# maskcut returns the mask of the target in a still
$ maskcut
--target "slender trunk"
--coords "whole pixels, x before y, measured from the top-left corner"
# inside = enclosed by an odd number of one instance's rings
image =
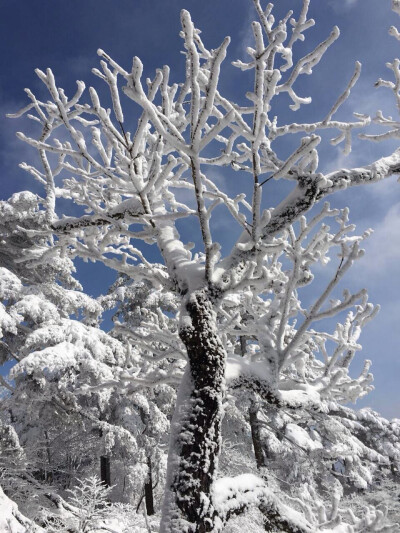
[[[167,484],[160,533],[201,533],[218,531],[217,521],[217,512],[212,505],[212,485],[217,469],[221,443],[221,424],[223,413],[222,404],[225,388],[224,376],[226,361],[226,353],[217,332],[216,317],[206,290],[197,290],[188,300],[186,306],[186,314],[181,320],[180,336],[186,347],[189,363],[178,394],[177,405],[171,426],[172,430],[168,463]]]
[[[100,478],[102,483],[107,487],[111,487],[111,480],[110,463],[111,461],[109,456],[100,456]],[[103,431],[104,430],[100,429],[99,434],[102,439],[103,436]]]
[[[251,400],[249,411],[249,420],[251,431],[252,440],[256,462],[257,468],[259,469],[265,466],[265,458],[262,443],[261,437],[260,424],[258,418],[259,407],[256,401]],[[244,357],[246,353],[246,336],[240,336],[239,338],[240,354]]]
[[[257,468],[259,469],[265,466],[265,459],[264,452],[262,444],[260,428],[260,423],[258,417],[259,408],[256,402],[252,400],[249,410],[249,417],[251,432],[252,440],[256,461]]]
[[[144,487],[145,495],[145,500],[147,515],[151,516],[155,514],[154,507],[153,489],[152,468],[151,461],[150,457],[147,458],[148,468],[148,477]]]
[[[142,444],[145,448],[147,457],[148,472],[148,476],[144,486],[144,493],[147,516],[148,514],[150,516],[155,514],[154,508],[153,485],[152,473],[151,450],[147,449],[146,451],[146,438]],[[145,427],[144,431],[142,433],[143,437],[149,433],[150,427],[149,413],[138,403],[136,406],[140,414],[141,420]]]
[[[16,418],[13,413],[12,409],[10,407],[9,412],[10,418],[10,422],[11,424],[16,423]]]
[[[100,459],[100,475],[101,481],[106,487],[110,487],[111,486],[111,482],[110,461],[110,457],[106,456],[101,456]]]
[[[241,354],[243,358],[246,354],[247,343],[246,338],[245,336],[241,336],[239,337],[240,347],[240,354]]]
[[[52,465],[50,442],[49,438],[48,433],[47,431],[44,431],[44,435],[46,440],[46,450],[48,466],[49,471],[45,468],[46,472],[45,473],[45,480],[50,484],[52,483],[53,479]]]

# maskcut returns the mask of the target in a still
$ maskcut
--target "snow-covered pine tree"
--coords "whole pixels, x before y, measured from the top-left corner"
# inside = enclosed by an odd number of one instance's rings
[[[26,191],[14,195],[7,201],[0,202],[2,242],[0,248],[0,287],[2,364],[13,363],[11,374],[13,382],[0,377],[3,388],[8,392],[2,399],[2,417],[12,425],[5,425],[1,440],[6,447],[5,431],[17,429],[20,440],[13,456],[18,454],[19,466],[9,454],[2,454],[1,467],[5,481],[2,485],[17,502],[24,503],[27,514],[34,514],[41,501],[31,497],[33,493],[59,492],[74,484],[76,477],[99,471],[98,461],[107,466],[103,481],[114,485],[113,498],[140,503],[149,463],[151,450],[154,482],[162,489],[165,473],[164,453],[154,445],[157,440],[167,442],[168,422],[155,403],[136,393],[128,391],[127,398],[122,397],[127,391],[112,387],[96,390],[96,386],[116,379],[138,354],[135,348],[127,352],[120,342],[94,326],[102,310],[100,303],[85,294],[73,275],[75,269],[71,260],[57,256],[50,262],[39,263],[35,260],[52,246],[47,234],[40,231],[43,226],[45,214],[38,197]],[[172,396],[165,391],[158,391],[157,401],[171,410],[175,395],[172,389]]]
[[[6,391],[1,400],[2,418],[17,430],[24,451],[17,468],[7,454],[2,454],[1,466],[9,495],[16,494],[16,499],[37,507],[38,503],[26,494],[40,490],[40,482],[50,483],[58,489],[67,487],[81,465],[88,461],[97,468],[101,419],[104,409],[93,393],[91,401],[83,394],[75,394],[77,387],[76,378],[81,372],[85,383],[96,381],[96,372],[100,372],[101,380],[109,378],[113,371],[108,368],[112,363],[116,372],[116,362],[112,358],[118,353],[119,363],[125,360],[124,350],[120,344],[96,327],[92,327],[101,311],[100,304],[82,292],[80,284],[73,278],[74,266],[70,259],[57,256],[50,262],[37,264],[36,259],[53,245],[46,235],[40,232],[46,213],[41,207],[40,199],[28,191],[14,194],[8,201],[0,201],[1,223],[0,266],[0,331],[1,365],[12,364],[11,375],[14,381],[8,381],[1,376],[0,381]],[[33,230],[37,231],[33,237],[27,233]],[[91,358],[86,350],[89,345]],[[43,493],[49,488],[43,487]]]
[[[345,142],[345,152],[350,151],[352,130],[368,125],[370,118],[357,114],[354,122],[341,122],[333,117],[348,96],[360,73],[360,64],[328,114],[315,123],[279,124],[272,111],[281,94],[288,94],[294,111],[312,100],[298,96],[293,86],[300,75],[311,72],[340,33],[337,28],[310,53],[298,59],[293,53],[296,43],[315,22],[307,19],[309,0],[304,0],[298,20],[291,13],[275,24],[270,3],[265,9],[255,0],[259,21],[252,24],[256,48],[249,48],[250,61],[233,63],[242,70],[254,70],[254,91],[246,94],[250,104],[245,106],[228,101],[218,88],[219,71],[229,43],[227,37],[218,49],[207,50],[187,11],[182,11],[182,30],[186,59],[186,75],[182,84],[170,83],[168,66],[157,72],[154,79],[142,84],[143,63],[136,57],[129,72],[99,49],[102,70],[94,69],[94,73],[109,86],[113,110],[102,107],[96,89],[89,88],[90,101],[83,103],[84,84],[79,81],[76,94],[70,99],[56,84],[52,71],[36,71],[50,93],[51,101],[42,101],[27,90],[31,102],[18,116],[28,111],[43,128],[36,139],[20,133],[19,137],[39,151],[43,170],[24,165],[44,186],[46,193],[46,230],[55,237],[56,245],[42,256],[45,262],[60,250],[101,262],[136,280],[147,280],[156,288],[174,292],[180,300],[179,335],[186,349],[188,364],[180,386],[172,427],[166,491],[161,529],[162,533],[219,531],[229,517],[244,510],[250,503],[261,507],[270,525],[292,531],[316,531],[319,526],[317,503],[311,500],[302,517],[276,500],[260,478],[242,477],[216,482],[220,449],[227,353],[217,327],[217,311],[223,299],[246,290],[257,293],[268,281],[268,272],[263,263],[275,251],[276,239],[317,202],[344,188],[380,181],[400,171],[399,151],[358,169],[340,169],[325,175],[318,171],[319,130],[331,129],[339,131],[333,143]],[[211,217],[220,204],[243,231],[230,253],[222,257],[220,244],[214,240]],[[213,179],[212,167],[229,166],[252,182],[253,196],[248,202],[243,194],[229,196]],[[292,181],[293,189],[277,207],[262,211],[262,193],[269,179]],[[298,339],[308,320],[306,316],[291,339],[281,333],[272,357],[281,367],[293,359]],[[178,223],[183,220],[198,222],[202,240],[202,254],[191,254],[191,244],[179,238]],[[122,81],[122,96],[143,110],[135,131],[130,132],[122,108],[119,85]],[[302,134],[301,142],[289,157],[279,157],[279,141],[284,135]],[[70,199],[87,210],[85,215],[60,213],[56,197]],[[353,521],[356,532],[380,527],[381,517],[376,515]],[[152,263],[136,240],[157,245],[164,265]],[[359,256],[358,244],[344,249],[338,276]],[[330,307],[347,307],[348,293]],[[290,301],[277,311],[281,320],[287,316]],[[192,201],[185,201],[178,193],[181,188],[192,194]],[[317,304],[312,313],[324,313]],[[397,92],[398,85],[385,82]],[[305,260],[299,255],[299,269]],[[398,76],[397,61],[392,68]]]

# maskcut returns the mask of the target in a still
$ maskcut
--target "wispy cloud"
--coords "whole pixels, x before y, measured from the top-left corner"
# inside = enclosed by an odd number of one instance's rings
[[[373,234],[365,246],[368,256],[368,260],[361,261],[360,270],[367,275],[376,274],[387,275],[389,271],[393,272],[397,271],[400,260],[400,201],[390,208],[382,222],[377,225]]]
[[[358,0],[331,0],[329,3],[332,8],[337,12],[341,12],[345,9],[346,10],[348,10],[352,8],[357,4]]]

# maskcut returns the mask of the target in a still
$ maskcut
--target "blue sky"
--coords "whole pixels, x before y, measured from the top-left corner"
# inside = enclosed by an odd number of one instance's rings
[[[17,167],[20,161],[36,162],[36,153],[15,138],[16,130],[29,131],[30,124],[24,119],[14,120],[6,119],[4,114],[17,110],[26,103],[23,87],[28,87],[45,98],[41,84],[34,73],[34,68],[52,68],[58,85],[71,93],[76,79],[83,79],[87,86],[99,82],[89,71],[98,65],[97,48],[101,47],[122,65],[129,68],[133,55],[140,56],[145,66],[145,76],[152,76],[154,69],[167,63],[172,69],[174,81],[181,81],[184,64],[181,48],[179,11],[184,8],[189,10],[207,45],[212,48],[218,46],[226,34],[232,37],[228,59],[246,58],[244,47],[251,45],[249,23],[255,17],[251,0],[204,0],[200,2],[192,0],[111,0],[25,1],[3,0],[0,27],[0,48],[0,199],[6,199],[17,190],[30,189],[41,193],[30,176]],[[341,36],[314,70],[313,76],[305,76],[297,87],[303,96],[313,96],[313,103],[294,113],[288,110],[284,98],[278,108],[283,121],[312,121],[323,118],[352,75],[355,59],[363,63],[362,75],[351,97],[338,114],[338,118],[349,118],[352,111],[374,114],[377,108],[396,117],[396,110],[390,91],[373,88],[376,78],[391,76],[384,64],[400,54],[400,44],[386,34],[390,25],[400,23],[400,18],[391,11],[390,0],[312,0],[309,15],[316,20],[316,26],[306,33],[307,40],[298,47],[304,54],[329,35],[333,25],[339,25]],[[369,289],[370,300],[383,306],[376,319],[366,327],[362,339],[364,348],[358,358],[372,358],[376,389],[361,405],[370,405],[389,417],[400,416],[400,327],[400,185],[392,179],[380,184],[344,192],[331,199],[331,203],[339,207],[350,206],[352,222],[356,223],[361,231],[370,226],[376,230],[365,246],[367,253],[348,276],[346,284],[355,291],[364,286]],[[322,170],[362,165],[390,152],[396,147],[396,143],[374,144],[355,140],[352,154],[345,159],[340,150],[325,143],[320,152]],[[250,78],[231,67],[228,60],[223,69],[221,92],[239,101],[251,86]],[[114,273],[100,268],[93,277],[92,265],[79,262],[79,276],[89,293],[97,296],[114,277]],[[298,14],[302,0],[281,0],[276,3],[276,18],[280,18],[290,7]],[[283,191],[271,188],[266,202],[272,203]],[[228,234],[222,222],[217,230],[222,235]],[[217,179],[229,181],[229,176],[222,172]],[[282,149],[291,150],[289,141]]]

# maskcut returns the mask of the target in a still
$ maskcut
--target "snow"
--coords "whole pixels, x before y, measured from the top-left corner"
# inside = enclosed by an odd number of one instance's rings
[[[268,365],[266,365],[265,361],[253,361],[248,358],[233,354],[228,356],[225,374],[225,377],[228,384],[242,377],[252,377],[269,383],[271,379],[271,374]]]
[[[158,234],[159,247],[163,254],[166,263],[169,268],[174,274],[173,276],[181,287],[191,292],[203,286],[205,282],[204,265],[198,262],[192,260],[191,252],[185,248],[176,229],[170,222],[159,221],[160,228]]]
[[[11,316],[8,314],[6,309],[2,303],[0,301],[0,339],[3,335],[3,332],[10,332],[16,334],[17,332],[16,326],[17,324],[15,317]]]
[[[284,403],[291,407],[303,407],[301,408],[314,407],[321,408],[322,406],[321,398],[319,392],[314,388],[305,384],[304,389],[280,390],[279,389],[278,396],[282,401]],[[280,386],[284,385],[281,382]]]
[[[216,480],[214,486],[214,502],[217,508],[220,509],[229,504],[227,502],[231,499],[237,496],[238,492],[254,491],[265,487],[265,482],[257,476],[253,474],[248,473],[233,477],[227,477]]]
[[[25,295],[12,306],[10,312],[15,314],[25,320],[31,320],[35,323],[54,322],[59,318],[59,313],[56,306],[39,295],[29,294]]]
[[[28,528],[31,524],[30,521],[19,513],[17,505],[8,498],[4,493],[0,486],[0,532],[9,533],[27,533],[28,530],[34,533],[45,532],[42,528],[38,527]]]
[[[209,52],[186,11],[181,12],[187,62],[186,77],[181,85],[169,85],[169,68],[159,70],[146,89],[142,82],[143,64],[135,57],[132,71],[127,72],[101,50],[103,73],[94,70],[109,87],[114,112],[101,107],[99,93],[89,88],[92,105],[79,103],[85,86],[81,83],[71,101],[56,84],[51,70],[37,72],[53,100],[45,102],[28,92],[32,103],[18,115],[30,110],[45,127],[44,135],[36,139],[18,133],[18,137],[37,149],[45,167],[46,221],[57,234],[51,246],[32,246],[32,256],[41,265],[61,252],[101,262],[134,279],[147,278],[153,285],[175,293],[182,303],[180,322],[171,336],[164,318],[148,329],[153,336],[147,345],[146,327],[128,332],[127,345],[136,334],[149,354],[160,338],[162,359],[165,344],[174,352],[183,350],[178,338],[196,334],[196,317],[183,312],[196,290],[202,289],[207,300],[208,323],[201,338],[222,368],[225,352],[246,351],[246,356],[229,355],[224,378],[230,384],[237,380],[262,381],[281,401],[275,421],[268,415],[274,438],[282,432],[289,442],[311,454],[323,448],[343,455],[353,484],[366,488],[372,477],[372,469],[361,460],[379,461],[379,454],[340,432],[333,446],[324,442],[327,431],[306,429],[292,422],[298,416],[319,414],[321,427],[328,417],[326,400],[355,400],[370,390],[368,364],[358,380],[351,380],[343,354],[353,354],[362,347],[356,342],[361,328],[375,313],[362,292],[328,303],[331,294],[345,271],[360,254],[358,245],[364,236],[349,237],[348,212],[324,209],[309,223],[303,215],[299,232],[295,222],[323,196],[348,186],[386,178],[398,169],[398,152],[363,168],[337,170],[325,176],[317,174],[319,130],[329,128],[338,130],[334,144],[345,141],[345,152],[350,150],[352,129],[365,126],[370,119],[356,114],[356,123],[330,120],[349,95],[360,72],[360,65],[322,123],[278,125],[278,118],[269,117],[273,97],[287,91],[293,111],[312,99],[298,96],[292,86],[300,74],[310,74],[339,34],[338,29],[297,62],[287,77],[279,74],[292,68],[292,46],[315,21],[307,20],[308,0],[304,0],[299,20],[287,18],[275,24],[270,3],[265,11],[255,2],[261,23],[253,24],[256,49],[248,48],[250,63],[236,62],[236,66],[255,71],[255,92],[247,94],[251,107],[243,108],[224,99],[217,91],[220,64],[228,42]],[[140,373],[152,357],[132,357],[125,345],[100,331],[62,317],[76,311],[101,312],[96,302],[78,292],[53,291],[51,300],[40,286],[34,294],[4,269],[0,271],[0,296],[4,299],[17,299],[0,306],[0,328],[16,333],[13,317],[20,322],[22,348],[16,344],[22,359],[12,370],[11,377],[32,376],[53,378],[58,387],[77,385],[74,392],[100,390],[98,406],[101,413],[108,402],[106,387],[123,386],[128,402],[140,384]],[[204,409],[195,395],[207,389],[198,378],[195,391],[190,372],[196,365],[188,363],[173,415],[164,522],[180,521],[183,532],[190,528],[177,505],[177,493],[186,467],[180,454],[184,443],[188,449],[197,409]],[[212,503],[209,493],[200,494],[205,508],[214,503],[222,515],[252,505],[268,505],[293,523],[305,524],[299,512],[284,505],[264,480],[250,473],[215,481]],[[245,200],[245,194],[227,196],[211,178],[219,165],[279,179],[289,179],[298,184],[278,206],[261,214],[261,186],[255,186],[252,207]],[[342,262],[324,292],[309,309],[303,309],[296,288],[312,282],[311,265],[327,262],[327,254],[332,246],[340,248]],[[216,207],[222,203],[243,232],[229,257],[221,261],[220,248],[208,224]],[[193,468],[203,465],[205,474],[216,475],[209,467],[219,458],[212,455],[219,447],[219,432],[216,424],[195,430],[211,430],[198,457],[187,459]],[[126,95],[143,109],[137,131],[115,127],[124,120],[118,92],[117,74]],[[25,191],[12,197],[3,214],[23,220],[26,212],[37,209],[38,197]],[[198,253],[192,254],[177,232],[177,218],[198,222],[202,240]],[[311,331],[312,323],[351,308],[345,322],[332,333]],[[273,144],[279,136],[298,133],[299,146],[282,162]],[[170,377],[176,368],[166,359],[169,368],[156,371],[141,382],[148,387],[156,383],[155,377]],[[221,376],[207,391],[222,406],[225,383]],[[323,225],[313,224],[333,215],[340,226],[335,236]],[[72,218],[60,210],[75,202],[87,215]],[[192,199],[179,202],[172,190],[186,185]],[[209,151],[217,144],[216,156],[209,160],[200,149],[214,139]],[[147,246],[156,243],[164,265],[153,264],[154,255]],[[159,430],[168,429],[167,419],[148,414]],[[109,452],[119,438],[118,430],[107,435]],[[397,449],[389,442],[375,446],[393,455]],[[63,182],[56,188],[51,178],[62,172]],[[392,63],[395,79],[400,76],[398,63]],[[184,482],[196,493],[192,476]],[[97,126],[80,116],[92,114]],[[393,9],[399,14],[399,0],[393,0]],[[58,203],[55,214],[55,196],[68,200]],[[257,345],[258,360],[249,353]],[[38,235],[51,241],[46,229]],[[200,372],[210,372],[203,360]],[[290,270],[283,272],[281,265],[290,263]],[[132,246],[135,240],[142,240],[139,249]],[[28,228],[27,237],[39,236]],[[36,177],[45,175],[30,167]],[[292,469],[301,468],[293,458]],[[330,531],[349,531],[338,526]],[[200,172],[207,167],[209,178]],[[25,381],[16,379],[17,388]],[[135,407],[145,409],[141,401]]]
[[[301,448],[308,451],[312,451],[323,448],[323,445],[317,440],[313,440],[308,432],[303,428],[295,424],[291,423],[286,425],[285,432],[285,436],[292,442]]]
[[[16,297],[22,289],[22,284],[18,277],[11,272],[7,268],[0,267],[0,299],[5,300]]]
[[[44,373],[51,377],[56,375],[70,368],[76,369],[79,361],[89,357],[89,353],[80,347],[65,341],[55,346],[46,348],[40,351],[36,351],[31,353],[11,369],[10,375],[13,380],[21,374],[36,375]]]
[[[272,489],[268,487],[262,479],[255,475],[249,473],[231,477],[221,478],[215,481],[213,488],[214,505],[222,516],[226,516],[234,510],[243,509],[254,506],[258,507],[261,503],[268,508],[277,512],[282,518],[295,526],[298,526],[305,531],[309,531],[309,527],[301,513],[291,508],[284,504],[277,498]]]
[[[89,374],[91,380],[102,381],[107,381],[113,378],[115,369],[124,361],[125,355],[124,347],[118,340],[114,339],[98,328],[91,327],[70,319],[61,319],[58,324],[46,325],[35,330],[27,336],[23,350],[27,355],[12,370],[10,375],[14,378],[21,374],[33,375],[39,377],[45,374],[50,378],[63,375],[68,368],[84,372],[80,378],[87,379]]]
[[[77,313],[79,310],[83,310],[87,313],[90,313],[97,316],[101,314],[101,306],[95,299],[80,291],[70,289],[66,290],[56,285],[55,295],[59,299],[63,312],[69,314]]]

